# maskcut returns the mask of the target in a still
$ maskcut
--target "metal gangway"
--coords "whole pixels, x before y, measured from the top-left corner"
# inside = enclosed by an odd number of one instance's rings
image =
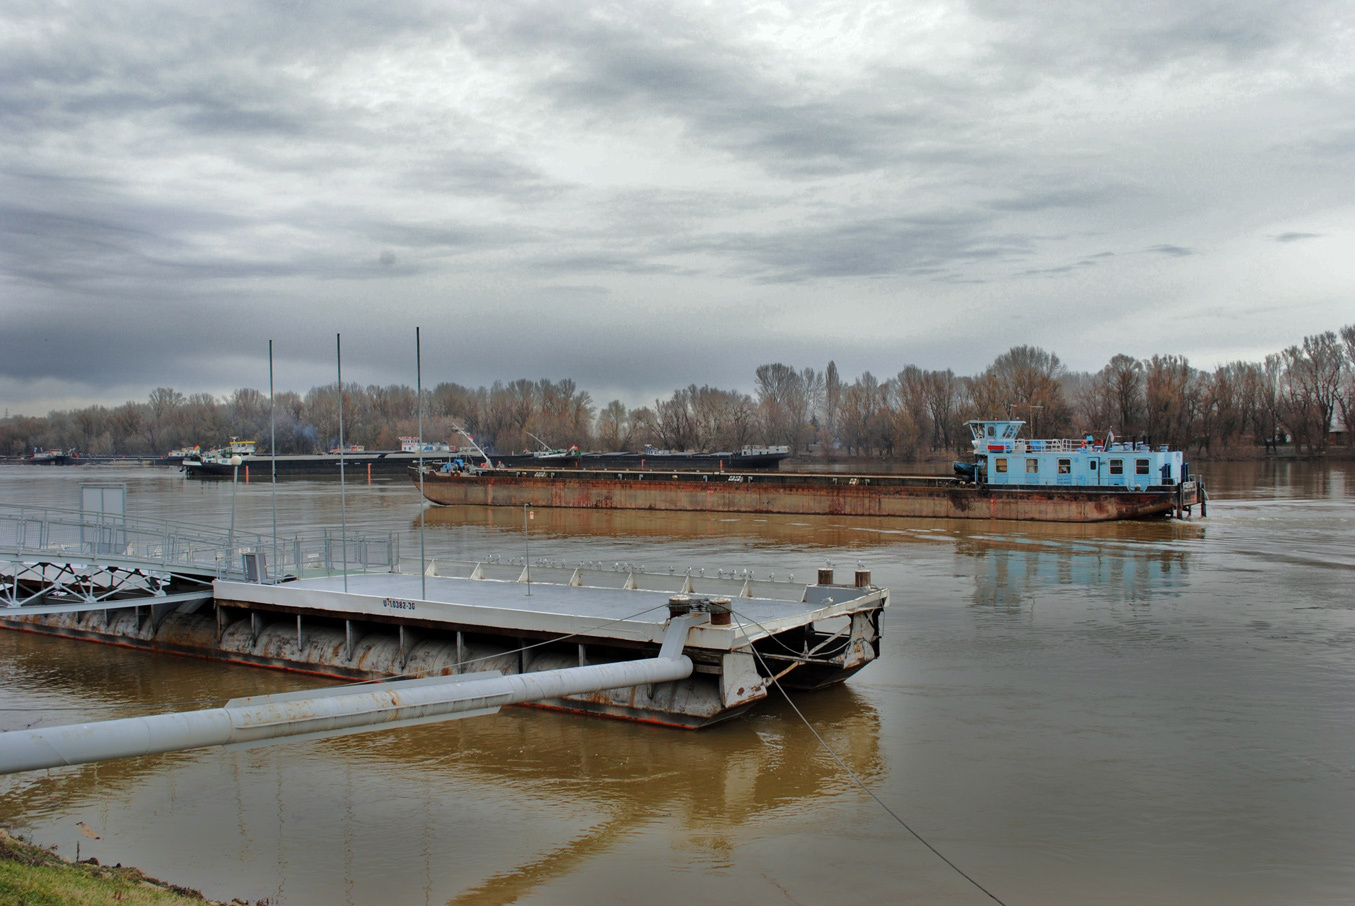
[[[304,577],[399,570],[399,536],[394,533],[342,534],[328,529],[286,538],[232,530],[225,531],[158,520],[131,519],[119,513],[0,504],[0,620],[21,615],[73,613],[150,605],[156,615],[181,606],[195,606],[212,599],[212,583],[218,578],[271,584]]]

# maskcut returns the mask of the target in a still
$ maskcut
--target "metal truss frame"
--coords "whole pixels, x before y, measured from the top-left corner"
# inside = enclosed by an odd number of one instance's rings
[[[40,560],[0,560],[0,619],[20,615],[70,613],[144,605],[159,605],[211,599],[213,591],[211,578],[168,569],[126,565],[106,562],[95,563],[46,559]]]

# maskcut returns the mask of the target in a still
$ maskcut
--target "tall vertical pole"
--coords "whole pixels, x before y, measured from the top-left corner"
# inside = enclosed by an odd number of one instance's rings
[[[273,539],[272,552],[272,567],[275,572],[278,568],[277,521],[276,494],[276,460],[277,456],[274,393],[273,341],[269,339],[269,376],[270,398],[270,450],[271,454],[272,530]]]
[[[341,539],[344,592],[348,591],[346,533],[346,487],[345,464],[345,445],[343,415],[343,393],[341,355],[341,334],[336,334],[336,353],[338,384],[339,442],[340,458],[341,490]]]
[[[524,541],[525,559],[526,595],[531,596],[530,585],[530,556],[528,522],[530,517],[530,503],[524,503]]]
[[[423,403],[421,377],[421,343],[420,328],[416,325],[416,385],[418,404],[418,417],[419,421],[418,432],[419,454],[418,462],[420,498],[419,531],[421,562],[421,598],[427,600],[426,580],[427,574],[424,529],[426,506],[424,494],[424,460]]]
[[[233,541],[235,524],[236,504],[236,499],[238,488],[238,474],[241,458],[239,454],[232,454],[230,461],[233,467],[232,491],[231,500],[230,525],[228,534],[227,567],[227,578],[232,570],[235,553]]]

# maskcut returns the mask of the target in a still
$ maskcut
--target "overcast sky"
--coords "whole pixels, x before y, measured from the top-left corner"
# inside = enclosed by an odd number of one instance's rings
[[[848,3],[173,3],[0,1],[0,403],[13,414],[144,398],[156,385],[222,394],[242,385],[267,389],[267,340],[274,339],[278,388],[302,390],[333,380],[335,335],[342,333],[346,381],[414,384],[414,327],[422,328],[425,384],[572,377],[596,398],[640,404],[691,383],[751,390],[755,365],[773,361],[888,377],[909,363],[973,374],[1014,344],[1038,344],[1079,370],[1098,370],[1113,354],[1183,353],[1198,367],[1255,358],[1355,319],[1355,9],[1351,2],[1125,0]]]

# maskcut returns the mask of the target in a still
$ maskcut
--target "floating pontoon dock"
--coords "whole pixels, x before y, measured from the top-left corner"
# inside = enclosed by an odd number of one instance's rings
[[[857,572],[854,585],[832,585],[832,570],[822,570],[823,585],[651,575],[617,571],[532,567],[513,566],[465,564],[460,576],[362,574],[343,576],[319,577],[275,584],[218,580],[214,585],[221,651],[256,657],[267,654],[296,668],[348,676],[446,675],[493,670],[514,674],[655,656],[673,615],[688,610],[710,612],[711,621],[691,628],[685,651],[695,664],[694,676],[682,681],[624,688],[539,702],[543,706],[695,728],[733,716],[767,695],[769,677],[774,671],[791,688],[817,688],[844,680],[879,655],[879,615],[888,602],[888,590],[869,585],[869,572]],[[268,640],[260,626],[272,627]]]
[[[693,627],[684,646],[694,671],[685,679],[568,695],[536,703],[548,707],[696,728],[734,716],[766,696],[771,676],[791,688],[814,689],[844,680],[878,656],[881,616],[889,590],[871,585],[869,571],[857,570],[850,584],[835,584],[832,569],[820,570],[816,585],[742,574],[660,574],[625,564],[586,563],[573,566],[494,562],[428,565],[400,561],[396,536],[323,536],[275,540],[255,535],[190,533],[179,527],[50,510],[0,510],[0,627],[347,679],[448,676],[486,672],[528,674],[594,664],[621,664],[655,656],[673,617],[687,611],[709,613],[709,622]]]

